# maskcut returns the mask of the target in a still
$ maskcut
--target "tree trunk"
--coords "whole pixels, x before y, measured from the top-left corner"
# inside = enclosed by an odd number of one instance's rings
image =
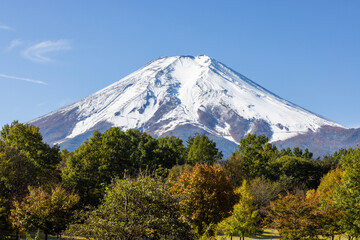
[[[125,212],[125,218],[124,223],[125,221],[125,227],[127,224],[127,220],[128,222],[127,216],[127,212],[128,202],[128,198],[126,190],[125,191],[125,205],[124,203],[125,210],[124,208]]]
[[[48,233],[46,232],[44,232],[45,236],[45,240],[48,240]]]

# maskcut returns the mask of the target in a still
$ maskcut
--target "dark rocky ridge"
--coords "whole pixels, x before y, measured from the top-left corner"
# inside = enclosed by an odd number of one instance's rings
[[[354,148],[360,145],[360,128],[356,129],[346,129],[338,127],[326,126],[322,126],[318,131],[314,132],[310,132],[293,137],[284,141],[279,141],[274,143],[277,147],[281,148],[294,147],[307,148],[317,156],[322,156],[333,153],[338,150],[342,148]]]

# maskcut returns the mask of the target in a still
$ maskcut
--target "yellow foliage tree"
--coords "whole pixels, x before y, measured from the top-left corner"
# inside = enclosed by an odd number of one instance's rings
[[[336,189],[340,186],[342,177],[344,173],[340,168],[336,168],[327,173],[321,180],[320,184],[317,190],[317,192],[319,196],[319,200],[322,205],[330,206],[334,206],[334,195],[336,191]]]
[[[240,201],[235,205],[231,216],[225,219],[218,224],[218,230],[226,235],[231,237],[238,234],[240,235],[240,239],[245,239],[245,236],[256,234],[261,232],[261,227],[259,226],[260,218],[258,211],[254,210],[253,200],[253,196],[252,196],[247,183],[245,180],[240,188],[237,189],[236,192],[240,197]]]
[[[234,204],[238,201],[238,197],[234,192],[234,188],[230,182],[230,180],[226,175],[224,169],[218,165],[197,164],[191,171],[186,171],[182,174],[180,179],[175,183],[171,189],[171,191],[179,200],[181,218],[191,226],[194,232],[200,236],[206,233],[213,237],[216,224],[226,217],[229,216]]]

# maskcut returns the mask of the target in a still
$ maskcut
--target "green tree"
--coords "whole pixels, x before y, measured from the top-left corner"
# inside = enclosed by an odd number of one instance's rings
[[[283,156],[271,162],[270,166],[272,174],[272,180],[280,181],[286,186],[288,190],[293,190],[296,188],[302,188],[312,189],[317,188],[320,182],[323,173],[320,167],[316,161],[293,156]]]
[[[343,148],[336,151],[333,154],[324,156],[321,160],[322,165],[328,170],[327,172],[333,169],[340,167],[340,160],[345,157],[349,154],[351,154],[354,150],[350,148],[348,149],[343,149]]]
[[[10,200],[19,200],[27,194],[27,186],[35,184],[36,180],[36,176],[35,167],[32,161],[28,159],[28,157],[17,149],[9,146],[5,142],[0,141],[0,185],[1,189],[0,196]]]
[[[95,131],[91,139],[86,141],[74,151],[74,154],[67,160],[66,165],[62,172],[62,177],[64,185],[68,190],[74,189],[79,194],[82,205],[95,205],[99,204],[100,200],[103,195],[105,187],[103,184],[104,182],[109,183],[111,173],[107,174],[103,171],[102,165],[103,157],[99,147],[102,146],[102,137],[99,132]]]
[[[286,148],[281,149],[279,153],[280,158],[282,156],[293,156],[293,154],[292,150],[288,147],[289,148],[284,149]]]
[[[360,236],[360,209],[359,205],[360,201],[360,148],[355,148],[357,149],[347,151],[349,152],[341,158],[340,162],[343,172],[341,183],[337,189],[336,187],[335,200],[335,205],[341,210],[346,212],[342,220],[342,225],[346,233],[350,236],[356,238]]]
[[[235,235],[240,234],[240,239],[244,240],[245,236],[254,235],[261,232],[262,230],[260,226],[260,217],[257,210],[254,209],[253,200],[253,196],[252,196],[248,185],[245,179],[242,186],[235,191],[240,197],[239,202],[235,205],[231,216],[225,219],[218,224],[218,229],[226,235],[231,237]]]
[[[230,179],[232,184],[236,187],[240,187],[244,179],[248,178],[248,174],[244,171],[247,169],[246,163],[243,160],[242,156],[240,156],[240,154],[235,153],[230,156],[224,163],[224,167],[226,174]]]
[[[239,148],[229,159],[226,165],[227,172],[231,172],[232,178],[236,185],[241,184],[242,180],[250,180],[257,177],[268,176],[269,164],[278,154],[277,148],[269,143],[269,139],[263,135],[249,134],[244,138],[242,140],[241,138]],[[234,167],[238,170],[234,171]]]
[[[7,220],[8,216],[10,211],[9,204],[8,200],[0,196],[0,231],[5,230],[9,228]]]
[[[157,169],[158,165],[164,162],[164,160],[156,158],[155,150],[157,149],[157,140],[153,138],[148,134],[134,129],[130,129],[126,131],[126,135],[130,144],[130,156],[129,158],[130,168],[128,169],[132,175],[136,175],[140,169],[144,170],[147,169],[150,171]]]
[[[281,149],[281,151],[279,153],[280,157],[283,156],[292,156],[299,157],[307,159],[311,159],[313,157],[313,153],[309,152],[308,148],[307,147],[303,153],[303,150],[298,147],[296,147],[292,150],[289,148],[285,149]]]
[[[25,197],[22,202],[14,201],[14,207],[11,211],[10,220],[14,228],[23,231],[42,230],[45,234],[45,239],[47,240],[48,234],[59,234],[65,229],[72,219],[73,212],[73,208],[78,202],[80,198],[76,195],[67,193],[64,189],[57,185],[50,193],[40,187],[36,188],[29,187],[29,195]]]
[[[66,166],[66,162],[72,157],[73,153],[74,152],[70,152],[66,149],[64,149],[60,152],[61,160],[61,161],[57,166],[58,171],[62,172],[63,170]]]
[[[34,164],[25,154],[21,152],[17,149],[9,146],[4,142],[0,141],[0,210],[0,230],[9,227],[7,217],[10,213],[10,208],[12,200],[21,200],[28,192],[27,187],[36,183],[36,172]]]
[[[293,150],[293,154],[296,158],[297,157],[301,158],[303,154],[302,149],[298,148],[300,147],[295,147]]]
[[[198,236],[202,236],[206,231],[210,236],[214,235],[214,226],[224,218],[230,215],[233,206],[238,199],[237,195],[234,193],[234,189],[229,179],[226,175],[224,169],[218,165],[214,165],[198,164],[193,168],[191,172],[187,171],[183,172],[181,178],[175,183],[171,189],[171,192],[179,199],[181,218],[191,226],[194,231]]]
[[[312,159],[313,155],[314,154],[307,149],[309,148],[305,148],[305,150],[301,157],[307,159]]]
[[[70,227],[70,232],[93,239],[102,239],[107,240],[120,239],[124,240],[137,239],[162,239],[162,237],[166,237],[170,239],[191,239],[192,235],[189,226],[179,220],[178,208],[177,201],[170,195],[168,187],[163,183],[149,177],[141,177],[136,180],[125,179],[121,180],[117,180],[113,186],[107,189],[103,203],[95,210],[87,213],[84,218],[80,223],[74,224]]]
[[[140,131],[131,129],[124,132],[114,126],[103,133],[95,131],[92,137],[81,145],[67,160],[66,165],[62,172],[63,182],[68,189],[75,189],[81,197],[82,204],[95,206],[99,204],[104,194],[106,185],[110,184],[113,178],[123,178],[125,175],[136,176],[140,170],[154,172],[160,165],[171,168],[173,164],[177,161],[176,157],[181,158],[176,154],[181,152],[181,148],[182,144],[175,138],[165,138],[158,141],[147,134]]]
[[[205,135],[204,134],[200,135],[197,134],[197,135],[189,137],[187,143],[187,154],[186,163],[194,165],[203,163],[208,164],[213,164],[218,161],[222,159],[222,152],[217,149],[219,148],[216,148],[216,144],[215,142],[211,140]]]
[[[157,143],[157,147],[155,150],[155,155],[157,160],[157,164],[161,165],[164,167],[169,169],[176,165],[181,165],[185,163],[185,156],[186,149],[181,139],[173,136],[169,137],[162,137],[157,139],[158,145]]]
[[[61,160],[59,148],[60,147],[56,146],[50,147],[49,145],[43,142],[42,136],[38,128],[34,126],[26,124],[22,124],[16,121],[15,121],[10,125],[5,125],[0,132],[1,140],[5,142],[9,146],[16,148],[25,153],[33,162],[37,170],[37,178],[40,183],[58,183],[60,179],[59,172],[55,170],[57,165]]]

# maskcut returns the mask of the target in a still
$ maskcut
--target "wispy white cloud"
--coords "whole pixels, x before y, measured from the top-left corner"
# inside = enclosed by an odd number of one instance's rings
[[[59,101],[57,105],[60,107],[63,107],[68,105],[76,101],[72,100],[74,99],[68,98],[64,98],[66,99],[61,99],[63,100]]]
[[[15,30],[11,27],[0,23],[0,29],[4,30],[8,30],[12,31]]]
[[[2,78],[16,80],[24,81],[33,83],[38,84],[44,85],[48,85],[48,84],[42,81],[26,78],[19,77],[6,75],[4,74],[0,74],[0,78]]]
[[[23,43],[22,41],[18,39],[15,39],[11,41],[9,47],[7,49],[8,51],[12,51],[15,47],[22,45]]]
[[[54,62],[52,61],[54,60],[47,56],[46,55],[50,53],[55,52],[67,50],[71,50],[71,45],[69,41],[67,40],[60,40],[56,41],[44,41],[31,46],[23,51],[22,52],[22,56],[30,60],[36,62],[43,63]]]
[[[37,104],[37,107],[42,107],[47,105],[47,102],[41,102]]]

